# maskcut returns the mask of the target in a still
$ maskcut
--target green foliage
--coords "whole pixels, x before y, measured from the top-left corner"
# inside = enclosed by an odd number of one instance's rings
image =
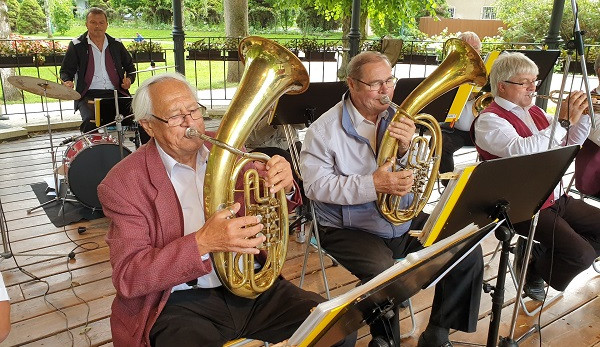
[[[142,18],[146,21],[150,23],[172,23],[172,19],[173,15],[172,10],[172,1],[164,0],[143,0],[144,6],[140,7],[142,14]]]
[[[16,25],[18,17],[19,9],[19,4],[18,0],[8,0],[6,1],[7,9],[7,14],[10,27],[11,31],[15,31],[17,30],[17,26]]]
[[[184,13],[187,23],[196,25],[200,22],[210,25],[215,25],[221,23],[223,20],[224,7],[223,9],[223,1],[219,0],[189,0],[185,2],[185,8]]]
[[[547,1],[532,0],[503,0],[496,3],[498,18],[503,20],[507,24],[508,28],[502,32],[505,41],[518,42],[541,42],[545,37],[549,29],[549,19],[552,12],[553,1]],[[598,42],[600,35],[600,11],[598,11],[598,2],[595,0],[578,0],[579,14],[579,23],[582,31],[586,32],[584,40],[589,43]],[[572,38],[573,26],[574,21],[571,7],[568,1],[565,5],[563,17],[560,27],[560,32],[563,40],[568,40]]]
[[[19,14],[17,20],[17,29],[19,33],[26,34],[31,34],[40,32],[45,30],[46,17],[44,14],[42,9],[36,0],[23,0],[20,6],[19,10]]]
[[[301,28],[304,33],[318,31],[328,31],[335,30],[339,28],[339,23],[336,19],[330,18],[325,15],[314,8],[306,6],[302,8],[297,17],[296,20],[297,25]]]
[[[162,52],[163,50],[161,43],[148,41],[137,42],[133,41],[127,47],[128,51],[133,52],[137,51],[138,52]]]
[[[64,35],[71,27],[74,20],[73,16],[71,0],[54,0],[52,4],[51,12],[52,16],[52,20],[54,27],[59,34]]]
[[[249,24],[252,28],[263,29],[270,28],[275,26],[276,22],[275,14],[273,13],[273,9],[263,6],[259,6],[257,7],[251,7],[248,12]]]

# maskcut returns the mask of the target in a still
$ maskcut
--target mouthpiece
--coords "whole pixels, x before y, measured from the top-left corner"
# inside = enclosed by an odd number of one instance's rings
[[[187,128],[185,132],[185,137],[188,138],[201,137],[199,131],[193,128]]]
[[[384,95],[382,96],[381,96],[380,100],[381,104],[391,104],[391,101],[388,95]]]
[[[533,97],[537,97],[538,95],[538,93],[537,92],[533,92],[528,95],[533,98]]]

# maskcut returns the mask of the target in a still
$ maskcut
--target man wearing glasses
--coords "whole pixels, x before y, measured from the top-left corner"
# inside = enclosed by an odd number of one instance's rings
[[[398,141],[400,155],[405,155],[415,132],[415,123],[405,116],[392,123],[395,110],[387,104],[380,102],[383,95],[392,98],[396,80],[392,73],[392,68],[386,56],[378,52],[366,51],[355,56],[347,66],[347,82],[349,89],[340,102],[327,111],[308,128],[300,157],[306,195],[313,200],[323,248],[364,283],[393,265],[396,260],[422,248],[421,243],[407,232],[411,229],[421,229],[428,215],[422,213],[412,221],[396,226],[387,221],[376,208],[377,193],[387,193],[401,197],[405,207],[412,198],[413,172],[408,170],[390,171],[391,162],[378,168],[376,161],[379,142],[385,131]],[[469,332],[475,331],[478,315],[483,269],[481,250],[478,246],[437,284],[428,326],[419,339],[418,346],[451,346],[448,335],[450,328]],[[372,338],[369,346],[399,346],[399,336],[398,307],[386,322],[378,321],[370,325]]]
[[[265,236],[256,234],[264,227],[256,216],[239,216],[242,197],[236,197],[236,203],[225,207],[206,220],[203,208],[203,184],[210,145],[197,138],[186,138],[186,128],[194,128],[201,133],[205,132],[203,117],[206,109],[198,103],[196,92],[181,73],[155,75],[141,84],[132,102],[136,119],[153,139],[115,166],[98,187],[99,198],[111,223],[107,236],[113,273],[113,280],[117,293],[112,306],[111,327],[114,346],[222,346],[225,342],[242,337],[277,342],[289,338],[309,314],[311,309],[325,299],[317,294],[305,291],[284,280],[277,279],[274,285],[255,299],[239,298],[225,289],[214,270],[209,253],[218,251],[259,254],[258,246],[265,241]],[[273,193],[284,189],[288,196],[290,210],[301,203],[298,189],[294,184],[289,163],[280,156],[275,156],[265,163],[248,164],[258,169]],[[350,346],[355,340],[349,339]]]
[[[521,53],[502,53],[494,63],[490,72],[490,80],[491,90],[494,100],[473,123],[472,132],[478,152],[484,160],[530,154],[548,150],[549,146],[554,147],[583,143],[590,132],[590,117],[585,113],[587,102],[585,94],[580,91],[573,92],[562,104],[559,117],[559,125],[550,139],[552,117],[532,103],[537,82],[538,68],[535,63]],[[589,267],[600,253],[600,209],[593,207],[578,199],[574,199],[562,193],[560,184],[545,203],[540,212],[534,239],[540,243],[534,245],[531,262],[526,275],[525,292],[532,299],[543,301],[545,296],[544,281],[557,290],[563,291],[575,276]],[[519,238],[515,259],[516,270],[520,271],[525,243]],[[516,232],[524,236],[528,235],[530,221],[514,224]]]

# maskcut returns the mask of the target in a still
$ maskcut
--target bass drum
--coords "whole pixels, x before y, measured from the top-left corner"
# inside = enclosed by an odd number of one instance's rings
[[[71,192],[83,205],[94,210],[98,210],[103,209],[97,195],[97,187],[107,174],[112,167],[118,163],[121,159],[119,146],[116,140],[111,137],[100,134],[89,134],[84,136],[69,146],[64,153],[64,160],[65,176]],[[123,147],[123,157],[132,153],[129,149]]]

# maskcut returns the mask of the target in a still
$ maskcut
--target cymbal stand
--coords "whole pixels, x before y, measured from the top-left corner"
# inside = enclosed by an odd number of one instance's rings
[[[48,83],[37,83],[44,90],[43,97],[42,108],[44,108],[44,102],[47,121],[48,131],[50,143],[50,148],[52,163],[52,167],[55,189],[56,195],[53,199],[27,210],[28,214],[37,209],[55,202],[61,202],[65,201],[72,202],[79,202],[76,200],[67,198],[62,196],[60,188],[56,163],[56,157],[53,143],[53,139],[51,127],[51,123],[48,105],[47,91]],[[59,215],[61,214],[62,208],[59,211]],[[65,188],[65,196],[67,191]]]

